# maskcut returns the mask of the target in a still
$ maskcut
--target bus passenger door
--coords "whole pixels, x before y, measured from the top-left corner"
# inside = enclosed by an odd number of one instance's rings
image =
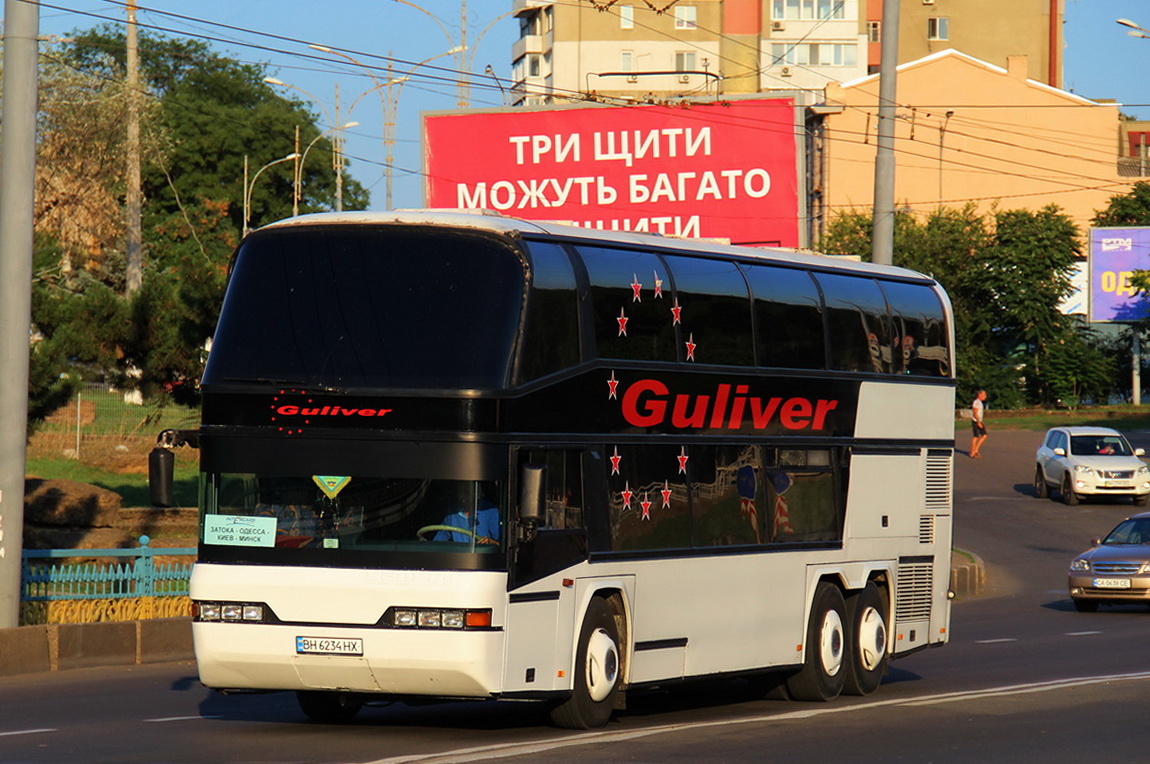
[[[504,692],[545,691],[570,686],[565,674],[568,662],[568,636],[574,627],[575,592],[570,583],[587,559],[588,548],[584,517],[581,449],[521,448],[514,464],[546,465],[545,507],[539,526],[529,538],[518,539],[512,555],[509,586],[509,600],[505,630],[506,649]]]

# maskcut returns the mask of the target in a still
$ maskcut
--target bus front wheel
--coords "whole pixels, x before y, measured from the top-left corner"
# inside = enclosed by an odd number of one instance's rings
[[[865,588],[850,598],[847,603],[848,623],[850,627],[848,642],[848,667],[843,692],[850,695],[868,695],[877,690],[886,671],[888,658],[887,645],[886,606],[885,599],[874,583],[868,583]]]
[[[841,591],[830,582],[819,582],[816,589],[807,630],[803,668],[787,680],[787,688],[792,698],[798,700],[826,702],[834,699],[841,693],[849,670],[846,664],[847,643],[846,638],[846,606]]]
[[[297,700],[301,709],[306,716],[313,721],[331,724],[346,723],[352,721],[362,708],[363,702],[356,696],[348,692],[328,691],[297,691]]]
[[[572,695],[551,711],[551,720],[558,727],[570,729],[591,729],[605,726],[610,718],[619,686],[621,665],[617,624],[610,607],[603,598],[595,597],[588,607],[580,633],[576,656]]]

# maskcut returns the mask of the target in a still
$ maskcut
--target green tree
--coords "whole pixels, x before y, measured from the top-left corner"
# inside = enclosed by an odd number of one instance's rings
[[[1037,212],[1015,210],[982,216],[971,205],[963,209],[941,208],[922,218],[903,211],[895,217],[894,263],[933,276],[949,293],[954,307],[960,399],[972,398],[977,389],[986,388],[998,407],[1015,407],[1027,401],[1042,402],[1104,392],[1110,383],[1109,364],[1093,347],[1093,338],[1077,322],[1061,314],[1057,307],[1071,291],[1070,274],[1079,251],[1076,227],[1060,210],[1051,206]],[[869,259],[871,216],[852,213],[833,220],[821,245],[825,251],[851,253]],[[1092,364],[1092,370],[1070,373],[1073,359]]]
[[[1112,196],[1105,209],[1096,212],[1092,224],[1096,226],[1106,227],[1111,226],[1143,226],[1150,225],[1150,182],[1137,181],[1128,193]]]

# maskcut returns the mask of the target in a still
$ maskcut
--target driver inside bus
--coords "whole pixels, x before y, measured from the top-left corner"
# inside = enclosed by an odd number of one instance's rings
[[[501,533],[499,508],[486,496],[486,489],[476,503],[474,512],[470,509],[472,502],[470,494],[472,486],[468,485],[460,498],[459,504],[460,509],[447,515],[441,525],[459,528],[467,532],[439,530],[432,539],[436,541],[469,542],[474,534],[476,542],[484,544],[494,544],[499,542]]]

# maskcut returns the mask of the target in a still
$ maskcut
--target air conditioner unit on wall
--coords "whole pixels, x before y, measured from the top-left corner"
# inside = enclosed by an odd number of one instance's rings
[[[933,5],[935,4],[935,0],[922,0],[922,4],[925,5]]]
[[[638,81],[638,76],[636,75],[628,75],[626,79],[627,83],[637,83]]]
[[[790,67],[782,67],[780,71],[780,76],[784,77],[788,77],[792,76],[791,69]]]
[[[772,31],[785,31],[785,24],[781,21],[776,20],[772,22],[771,27]]]
[[[677,80],[681,83],[688,83],[691,77],[687,74],[680,74]]]

